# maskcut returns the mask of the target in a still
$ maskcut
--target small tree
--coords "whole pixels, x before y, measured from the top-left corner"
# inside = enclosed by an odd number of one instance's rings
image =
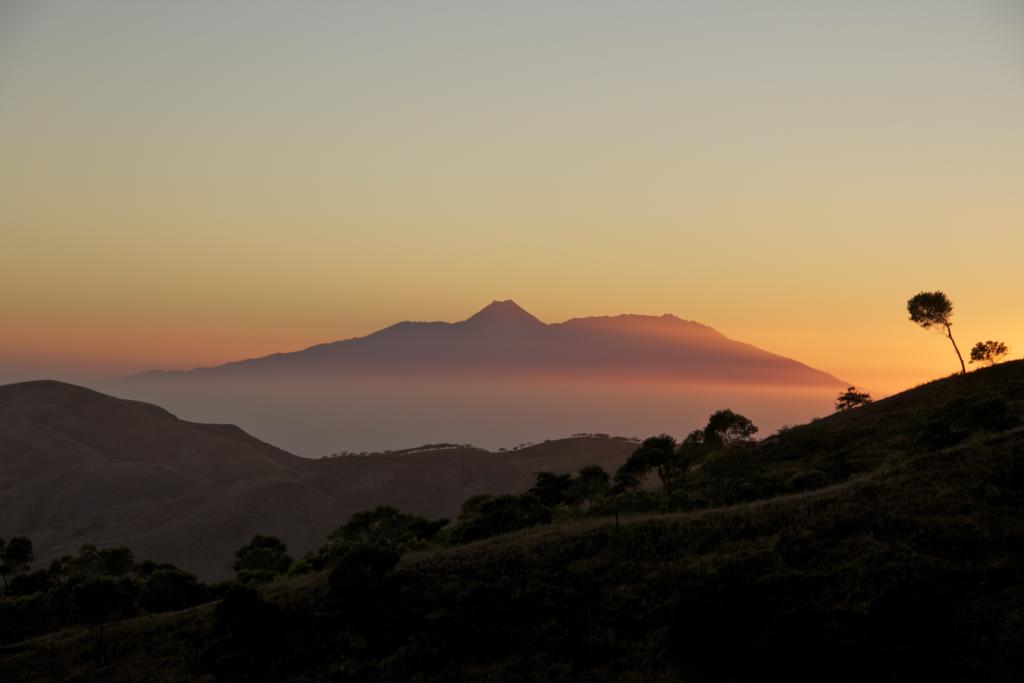
[[[529,492],[537,497],[545,506],[554,507],[566,501],[567,493],[573,484],[572,477],[567,474],[557,474],[543,471],[535,473],[535,483]]]
[[[849,386],[845,392],[840,393],[837,399],[835,407],[837,411],[844,411],[868,404],[873,400],[868,392],[862,392],[857,390],[855,386]]]
[[[675,452],[676,442],[674,438],[666,434],[662,434],[644,440],[625,463],[620,467],[615,476],[615,483],[625,489],[636,488],[650,471],[655,471],[665,488],[670,488],[678,471]]]
[[[464,501],[456,522],[447,531],[449,541],[456,544],[465,543],[507,533],[542,524],[550,523],[552,519],[552,510],[544,505],[532,494],[519,495],[504,494],[499,496],[487,495],[476,495]]]
[[[102,648],[104,636],[104,625],[119,609],[123,600],[123,596],[117,582],[112,578],[103,576],[86,579],[74,587],[73,594],[73,602],[75,610],[88,626],[90,631],[95,638],[97,646]]]
[[[970,355],[970,363],[983,363],[991,366],[1003,360],[1010,350],[1004,342],[989,340],[984,342],[977,342],[971,350]]]
[[[371,543],[403,552],[425,544],[433,540],[442,527],[447,524],[447,520],[431,520],[401,511],[391,506],[380,505],[371,510],[359,512],[353,515],[348,522],[331,533],[328,538],[332,542]]]
[[[34,554],[31,540],[26,536],[13,537],[5,543],[0,537],[0,577],[3,581],[5,592],[8,588],[8,577],[13,577],[25,571],[34,559]]]
[[[958,357],[961,367],[961,374],[966,374],[966,368],[961,354],[951,332],[953,308],[953,304],[943,292],[939,291],[918,293],[907,302],[907,308],[910,316],[910,320],[925,329],[936,329],[950,340]]]
[[[589,505],[609,493],[610,478],[607,472],[597,465],[589,465],[582,468],[577,475],[567,496],[573,503],[581,505]]]
[[[292,559],[287,553],[287,545],[277,537],[256,535],[250,543],[235,552],[235,561],[233,567],[239,579],[244,582],[253,581],[259,582],[272,580],[275,576],[286,571],[292,563]]]
[[[703,445],[711,450],[752,441],[759,428],[748,418],[729,409],[717,410],[710,416],[703,435]]]
[[[206,587],[197,580],[196,576],[176,568],[165,568],[161,567],[153,571],[141,585],[138,602],[148,612],[162,612],[180,610],[202,603],[208,597]]]
[[[400,559],[399,553],[392,549],[369,543],[354,543],[345,545],[337,555],[335,564],[328,577],[329,595],[333,603],[357,610],[374,605],[388,577]]]

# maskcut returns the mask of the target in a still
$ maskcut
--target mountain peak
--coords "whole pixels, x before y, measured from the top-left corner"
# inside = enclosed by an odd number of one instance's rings
[[[545,324],[510,299],[501,301],[496,300],[491,303],[463,322],[470,324],[481,324],[509,326],[541,326]]]

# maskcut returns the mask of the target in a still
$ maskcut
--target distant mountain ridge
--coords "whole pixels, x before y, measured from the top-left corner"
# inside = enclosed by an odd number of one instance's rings
[[[510,373],[577,376],[624,376],[725,383],[806,386],[839,386],[842,380],[796,361],[729,338],[706,325],[672,316],[625,315],[575,318],[559,323],[545,324],[511,300],[495,301],[461,322],[401,322],[363,337],[325,343],[300,350],[183,371],[149,371],[133,377],[145,379],[203,377],[207,378],[310,377],[465,374],[477,377]]]

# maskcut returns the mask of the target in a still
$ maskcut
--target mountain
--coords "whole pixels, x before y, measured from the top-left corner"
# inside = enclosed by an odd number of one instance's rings
[[[650,491],[631,502],[650,504],[637,513],[603,511],[460,546],[408,552],[394,570],[370,581],[336,570],[280,579],[251,593],[173,613],[146,615],[107,626],[105,652],[85,627],[40,637],[0,650],[5,680],[232,681],[471,681],[740,681],[778,678],[789,681],[1019,681],[1024,664],[1024,362],[1019,361],[943,379],[868,405],[785,430],[757,444],[706,456],[701,466],[688,472],[682,489],[658,496]],[[352,579],[365,594],[339,593]]]
[[[258,533],[280,535],[297,555],[319,545],[326,534],[354,513],[386,502],[431,517],[452,516],[462,501],[475,493],[523,491],[531,485],[533,471],[544,470],[571,472],[593,462],[611,469],[622,463],[635,445],[619,439],[579,438],[554,441],[502,454],[466,447],[422,450],[407,453],[314,460],[300,458],[255,438],[235,426],[189,423],[154,405],[121,399],[57,381],[37,381],[0,386],[0,538],[28,534],[42,560],[76,550],[80,544],[127,545],[141,558],[171,562],[209,578],[225,578],[230,572],[231,553]]]
[[[579,318],[552,324],[543,323],[512,301],[495,301],[462,322],[402,322],[363,337],[321,344],[299,351],[283,353],[187,371],[150,371],[138,378],[251,378],[418,377],[578,377],[582,378],[617,377],[726,384],[838,387],[843,384],[839,379],[798,362],[728,338],[708,326],[666,314],[662,316],[627,315]]]

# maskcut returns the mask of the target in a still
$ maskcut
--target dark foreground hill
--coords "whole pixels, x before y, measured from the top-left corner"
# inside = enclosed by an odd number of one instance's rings
[[[407,554],[393,572],[338,602],[338,575],[314,574],[271,583],[256,596],[111,625],[102,651],[85,631],[68,631],[26,642],[0,655],[6,680],[226,681],[481,681],[591,680],[624,681],[814,680],[893,681],[941,680],[1014,681],[1024,667],[1024,363],[1019,362],[929,384],[873,405],[786,431],[743,453],[747,470],[760,472],[755,481],[810,481],[802,492],[704,510],[572,520],[458,547]],[[737,486],[750,487],[754,480],[735,467],[723,471]],[[772,486],[741,494],[756,498]]]
[[[354,513],[384,503],[430,517],[454,516],[463,500],[478,493],[520,492],[529,488],[535,470],[570,472],[591,463],[612,469],[623,462],[635,445],[620,439],[583,437],[553,441],[509,452],[493,453],[470,447],[431,449],[396,454],[311,460],[297,457],[263,442],[230,425],[199,424],[180,420],[161,408],[54,381],[40,381],[0,386],[0,539],[23,534],[32,538],[40,561],[74,551],[83,544],[130,546],[137,557],[172,563],[210,580],[229,576],[232,553],[259,532],[282,537],[297,556],[319,545],[328,533]]]

